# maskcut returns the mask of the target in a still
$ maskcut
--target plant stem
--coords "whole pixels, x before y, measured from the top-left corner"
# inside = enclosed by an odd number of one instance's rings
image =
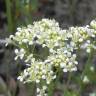
[[[8,26],[8,30],[10,33],[13,32],[13,28],[12,19],[11,7],[11,3],[10,0],[6,0],[6,8],[7,14]]]
[[[85,65],[85,69],[83,71],[81,75],[83,79],[84,75],[86,75],[86,72],[87,74],[92,63],[92,59],[94,55],[93,56],[94,52],[94,49],[91,49],[91,53],[88,53],[88,59]],[[80,87],[80,94],[82,91],[84,86],[83,85],[82,79],[81,78]]]

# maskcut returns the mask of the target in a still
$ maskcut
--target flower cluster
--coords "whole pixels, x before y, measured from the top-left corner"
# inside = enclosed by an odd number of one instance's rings
[[[47,94],[45,92],[47,88],[47,86],[42,86],[41,90],[40,88],[37,88],[37,96],[47,96]]]
[[[63,68],[63,72],[67,72],[67,71],[71,72],[72,71],[76,71],[77,69],[76,65],[79,63],[76,61],[76,54],[74,54],[70,51],[69,51],[67,46],[67,48],[63,47],[65,48],[57,49],[56,53],[50,56],[48,56],[48,60],[49,60],[51,64],[58,68],[59,66],[62,70]],[[71,50],[71,45],[70,48]]]
[[[96,34],[95,25],[96,21],[93,20],[90,24],[90,27],[89,25],[82,27],[71,27],[69,28],[68,37],[72,39],[72,43],[73,42],[75,46],[73,47],[76,48],[76,47],[79,48],[80,47],[82,49],[86,49],[86,52],[90,53],[90,52],[92,48],[95,49],[96,49],[94,39],[96,38]]]
[[[66,37],[65,33],[66,35],[66,31],[61,30],[59,26],[58,22],[57,22],[54,20],[42,19],[42,21],[34,22],[33,25],[28,25],[27,27],[17,28],[17,32],[16,32],[15,36],[11,35],[10,38],[14,38],[13,39],[17,44],[22,45],[22,44],[33,45],[35,43],[41,44],[43,47],[46,46],[49,48],[53,48],[54,46],[58,46],[58,44],[62,43],[61,40],[67,39],[62,36],[65,35]]]
[[[56,76],[53,71],[52,69],[52,65],[45,61],[46,62],[34,61],[34,64],[33,61],[29,68],[25,69],[23,73],[21,74],[22,75],[17,78],[20,79],[21,82],[23,80],[26,84],[26,82],[30,82],[35,81],[36,83],[40,83],[40,81],[41,79],[45,81],[46,81],[47,85],[48,84],[52,81],[51,80],[56,78]]]
[[[63,73],[64,72],[70,71],[69,72],[78,70],[77,69],[77,65],[78,63],[76,60],[76,53],[75,51],[81,48],[86,49],[87,52],[90,52],[92,47],[93,48],[96,49],[95,44],[96,43],[91,40],[95,39],[96,35],[96,30],[95,32],[96,26],[96,21],[92,21],[88,27],[88,25],[84,27],[71,27],[67,30],[64,30],[60,28],[58,22],[57,22],[54,20],[47,19],[43,19],[40,21],[34,22],[33,25],[28,25],[27,27],[17,28],[17,33],[16,31],[15,35],[11,35],[10,38],[14,44],[18,46],[19,48],[20,49],[15,49],[16,56],[15,59],[16,60],[19,58],[24,60],[29,67],[30,68],[25,69],[23,73],[18,77],[19,80],[25,82],[36,82],[36,84],[40,83],[43,81],[44,84],[50,84],[51,81],[56,78],[56,72],[58,72],[59,69],[62,69]],[[40,59],[42,58],[37,59],[35,55],[39,55],[37,51],[37,53],[34,52],[36,45],[38,45],[42,46],[42,50],[43,48],[47,48],[49,51],[47,52],[49,52],[46,59]],[[38,93],[40,94],[37,96],[43,96],[44,90],[41,92],[40,90],[44,89],[42,84],[42,88],[37,92]],[[54,71],[54,66],[56,69],[56,71]]]

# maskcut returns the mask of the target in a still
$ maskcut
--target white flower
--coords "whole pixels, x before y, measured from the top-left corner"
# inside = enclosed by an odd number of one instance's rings
[[[60,63],[60,67],[63,68],[67,65],[64,63]]]
[[[96,20],[92,20],[90,24],[93,28],[96,28]]]
[[[19,53],[18,49],[15,49],[15,54],[18,54]]]
[[[46,90],[47,88],[47,86],[43,86],[43,90]]]
[[[19,32],[14,33],[18,36],[20,36],[22,34]]]
[[[80,37],[79,42],[83,42],[83,38],[81,38]]]
[[[63,72],[67,73],[65,72],[67,72],[69,71],[65,68],[64,67]]]
[[[96,93],[94,92],[92,93],[90,93],[89,96],[96,96]]]
[[[28,39],[23,39],[22,42],[27,43],[28,41]]]
[[[42,47],[46,47],[47,45],[46,44],[42,44]]]
[[[86,76],[84,76],[83,81],[83,83],[89,83],[90,81],[88,77]]]
[[[88,53],[92,52],[91,51],[90,48],[87,48],[86,51]]]
[[[77,65],[79,63],[76,61],[73,62]]]
[[[24,70],[24,75],[27,76],[28,76],[29,72],[28,74],[27,70]]]
[[[14,35],[10,35],[10,37],[8,38],[13,39]]]
[[[48,81],[45,83],[50,84],[50,81],[46,80]]]
[[[77,71],[77,67],[75,67],[70,70],[72,71]]]
[[[56,79],[56,75],[55,76],[54,74],[53,79]]]
[[[37,88],[37,93],[41,92],[40,91],[40,88]]]
[[[40,80],[38,79],[37,78],[36,83],[40,83]]]
[[[21,76],[20,76],[16,79],[19,80],[22,82],[23,81],[23,77]]]
[[[91,65],[90,70],[91,71],[93,72],[95,70],[93,65],[92,67]]]
[[[42,79],[46,79],[46,76],[44,75],[42,75]]]
[[[21,31],[22,30],[19,26],[17,29],[17,31]]]
[[[46,70],[44,69],[43,68],[42,73],[46,74]]]
[[[15,53],[17,56],[16,55],[15,60],[17,60],[19,56],[21,60],[22,59],[23,59],[25,52],[26,51],[22,48],[21,47],[20,51],[17,49],[15,49]]]
[[[29,45],[33,45],[33,41],[29,41]]]

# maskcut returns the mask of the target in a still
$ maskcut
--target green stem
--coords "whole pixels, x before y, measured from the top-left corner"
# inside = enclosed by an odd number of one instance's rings
[[[91,53],[88,53],[88,59],[85,65],[85,69],[83,71],[81,75],[83,79],[84,75],[86,75],[86,72],[87,74],[92,63],[92,59],[94,55],[93,56],[94,52],[94,49],[91,49]],[[83,90],[84,86],[82,80],[80,83],[80,94]]]
[[[92,63],[93,53],[94,52],[92,52],[88,54],[88,59],[86,63],[84,71],[82,72],[82,76],[84,76],[84,75],[89,68]],[[92,51],[93,51],[93,50],[92,49]]]
[[[48,96],[53,96],[54,91],[55,87],[55,83],[53,82],[52,81],[50,85],[49,83],[48,90]]]
[[[70,72],[68,76],[68,80],[66,84],[67,89],[71,80],[72,74],[72,73]]]
[[[8,30],[9,32],[13,32],[13,28],[12,19],[12,15],[11,11],[12,13],[11,8],[11,4],[10,0],[6,0],[6,8],[7,14],[8,26]]]
[[[67,92],[68,93],[69,93],[68,86],[69,86],[72,75],[71,71],[68,76],[68,80],[64,87],[64,96],[68,96]]]

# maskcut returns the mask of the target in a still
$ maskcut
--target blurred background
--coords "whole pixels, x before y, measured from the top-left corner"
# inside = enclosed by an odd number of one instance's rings
[[[7,47],[5,47],[5,38],[9,38],[7,37],[11,34],[13,34],[16,32],[16,28],[18,27],[25,26],[28,24],[32,24],[33,21],[41,20],[43,18],[48,18],[55,19],[59,22],[61,27],[63,28],[67,28],[71,26],[83,26],[89,24],[90,21],[96,18],[96,0],[0,0],[0,94],[1,94],[0,96],[35,96],[33,95],[28,95],[29,93],[27,90],[26,92],[27,88],[22,84],[17,82],[16,78],[17,78],[19,72],[20,72],[26,68],[26,67],[23,61],[14,61],[14,57],[15,55],[13,50],[14,48],[14,46],[10,45]],[[56,90],[57,93],[55,94],[54,92],[54,96],[62,96],[59,90]],[[94,86],[90,86],[95,90],[95,85]],[[82,95],[85,96],[90,96],[88,95]],[[10,88],[10,92],[9,90]],[[76,96],[75,94],[74,96]],[[96,96],[95,94],[94,96]]]

